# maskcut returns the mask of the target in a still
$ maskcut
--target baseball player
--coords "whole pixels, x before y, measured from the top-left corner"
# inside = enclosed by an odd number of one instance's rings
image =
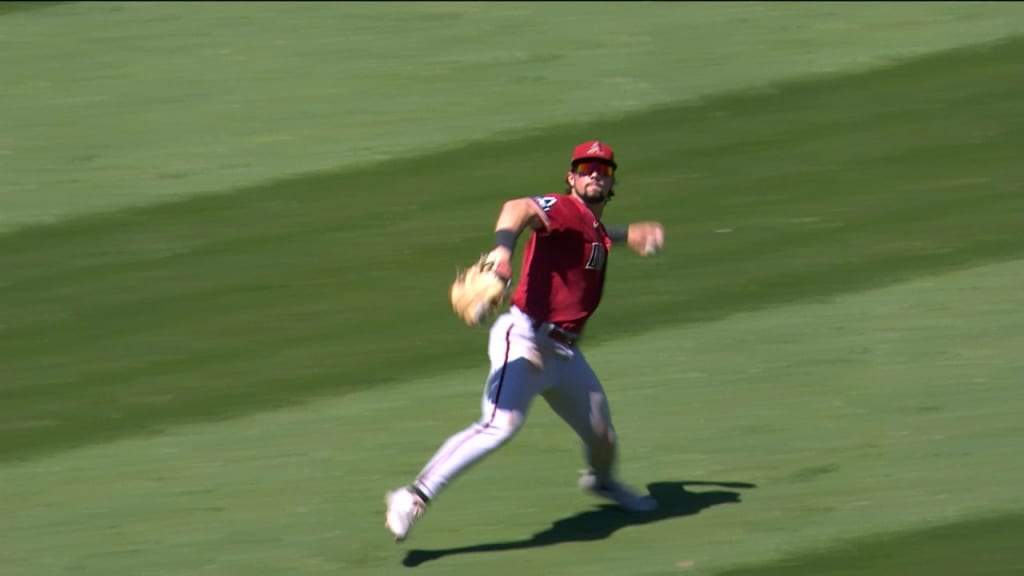
[[[495,248],[485,256],[496,276],[507,281],[511,278],[511,259],[519,236],[528,228],[533,231],[524,249],[520,279],[512,293],[510,310],[496,318],[490,330],[489,345],[490,371],[484,388],[481,419],[448,439],[429,460],[412,483],[386,493],[386,525],[397,541],[402,541],[430,503],[457,476],[510,440],[523,424],[532,401],[539,395],[581,437],[587,466],[579,480],[580,487],[632,511],[648,511],[657,507],[653,498],[636,494],[615,478],[617,441],[604,389],[577,345],[586,322],[600,305],[608,255],[612,245],[624,244],[644,257],[657,252],[663,245],[663,228],[659,222],[639,222],[617,227],[603,225],[602,215],[614,193],[616,164],[613,149],[601,141],[588,141],[574,147],[564,193],[505,201],[495,226]],[[477,310],[473,322],[481,319]]]

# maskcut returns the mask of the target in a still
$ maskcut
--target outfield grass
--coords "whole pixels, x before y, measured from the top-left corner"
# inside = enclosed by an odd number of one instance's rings
[[[264,183],[270,179],[393,159],[488,138],[544,131],[551,123],[582,122],[794,77],[850,72],[943,49],[1024,34],[1024,7],[1015,4],[897,3],[863,7],[836,3],[598,3],[584,7],[574,3],[277,3],[81,2],[7,14],[0,21],[0,127],[0,232],[72,216]]]
[[[786,576],[796,574],[827,574],[831,576],[848,576],[868,574],[910,574],[994,576],[1009,576],[1020,574],[1024,566],[1019,557],[1020,534],[1024,527],[1024,516],[1015,514],[967,521],[907,534],[891,535],[867,541],[858,541],[835,550],[782,561],[771,565],[725,572],[725,576]]]
[[[357,171],[321,174],[239,192],[43,227],[0,238],[0,268],[8,271],[0,295],[9,308],[5,320],[8,342],[0,354],[7,376],[0,413],[9,430],[0,440],[0,457],[8,459],[118,436],[158,431],[167,424],[221,417],[480,363],[483,331],[461,330],[444,297],[456,264],[466,258],[467,246],[486,246],[497,205],[507,196],[557,190],[566,144],[598,131],[622,149],[622,189],[609,213],[613,221],[657,216],[665,222],[670,250],[659,262],[613,259],[608,303],[593,323],[595,340],[797,300],[816,298],[913,278],[922,273],[1017,257],[1024,248],[1018,233],[1024,198],[1020,193],[1024,86],[1019,79],[1024,40],[939,56],[863,75],[782,86],[772,93],[726,96],[704,105],[669,107],[596,126],[572,126],[517,140],[501,141]],[[532,167],[496,178],[495,165]]]
[[[892,574],[955,575],[963,564],[936,565],[954,549],[980,573],[1005,565],[1019,518],[931,532],[935,528],[1021,509],[1019,447],[1024,435],[1019,416],[1024,317],[1015,313],[1024,302],[1019,286],[1024,260],[922,278],[900,285],[813,303],[795,303],[706,323],[671,327],[586,348],[589,358],[605,381],[622,441],[624,478],[636,485],[653,484],[663,511],[649,516],[605,511],[574,487],[580,452],[569,429],[539,401],[517,439],[444,492],[404,545],[392,544],[382,524],[382,491],[409,478],[449,432],[477,417],[483,375],[478,367],[224,422],[183,427],[149,438],[125,439],[0,468],[4,500],[2,564],[14,574],[377,574],[404,573],[408,564],[427,574],[477,574],[481,572],[658,574],[676,571],[680,562],[697,575],[777,561],[810,566],[790,574],[822,575],[820,550],[834,550],[845,565],[852,550],[864,550],[853,566],[898,561],[899,539],[879,547],[860,544],[861,535],[905,533],[910,542],[934,540],[951,548],[928,555],[924,544],[906,544],[919,565]]]
[[[0,335],[0,574],[348,574],[429,573],[794,574],[893,573],[919,575],[1020,573],[1010,552],[1021,527],[1020,406],[1024,194],[1024,38],[1024,13],[1013,4],[874,5],[607,5],[439,4],[383,10],[374,4],[280,4],[252,7],[71,3],[0,14],[0,126]],[[513,444],[439,500],[408,543],[395,547],[382,526],[382,491],[409,479],[447,434],[476,417],[487,331],[462,328],[444,298],[455,269],[488,245],[496,211],[506,197],[557,191],[571,144],[597,135],[620,152],[621,183],[608,221],[658,218],[667,224],[668,250],[653,261],[613,254],[606,301],[587,334],[584,348],[606,383],[623,440],[626,480],[651,487],[664,505],[657,515],[634,517],[599,508],[573,487],[580,452],[568,430],[540,405]],[[573,75],[593,64],[587,34],[613,35],[591,86]]]

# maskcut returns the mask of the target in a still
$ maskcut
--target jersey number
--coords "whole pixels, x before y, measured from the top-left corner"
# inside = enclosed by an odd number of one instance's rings
[[[604,268],[607,254],[605,247],[602,243],[593,242],[591,246],[591,251],[590,256],[586,265],[586,269],[591,269],[600,270]]]

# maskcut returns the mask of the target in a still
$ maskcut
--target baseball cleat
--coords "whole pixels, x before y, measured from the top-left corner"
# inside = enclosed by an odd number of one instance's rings
[[[413,524],[423,513],[425,509],[425,504],[421,498],[415,494],[406,486],[386,493],[386,526],[392,533],[397,543],[404,540]]]
[[[634,512],[645,512],[655,510],[658,502],[650,496],[640,496],[621,483],[610,479],[599,481],[594,472],[585,470],[579,481],[579,486],[599,497],[613,501],[623,509]]]

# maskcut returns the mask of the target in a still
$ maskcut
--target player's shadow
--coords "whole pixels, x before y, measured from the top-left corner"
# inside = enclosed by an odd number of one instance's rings
[[[597,508],[555,521],[548,529],[537,533],[526,539],[433,550],[409,550],[402,562],[406,567],[416,567],[426,562],[452,555],[517,550],[547,546],[570,542],[593,541],[605,539],[621,528],[652,523],[671,518],[693,515],[707,508],[720,504],[740,502],[740,493],[729,490],[714,490],[698,492],[687,491],[687,487],[702,486],[713,486],[723,488],[755,488],[753,484],[741,482],[722,482],[679,481],[650,483],[647,487],[649,492],[658,503],[657,509],[650,512],[627,512],[611,504],[603,504]]]

